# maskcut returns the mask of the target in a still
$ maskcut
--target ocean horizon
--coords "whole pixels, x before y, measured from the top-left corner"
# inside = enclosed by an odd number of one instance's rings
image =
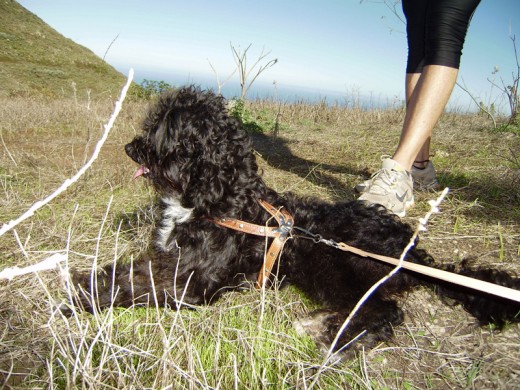
[[[285,103],[292,103],[325,104],[329,106],[336,106],[366,109],[381,109],[402,107],[405,102],[402,98],[371,94],[366,96],[355,89],[349,91],[345,87],[345,92],[291,85],[280,82],[266,82],[265,77],[255,80],[246,96],[247,100],[270,100]],[[163,81],[175,87],[192,84],[197,85],[204,89],[210,89],[218,92],[218,83],[215,75],[209,74],[197,74],[149,70],[145,69],[136,69],[134,82],[141,84],[145,81]],[[235,99],[241,96],[241,88],[237,77],[231,79],[222,86],[220,92],[226,99]]]

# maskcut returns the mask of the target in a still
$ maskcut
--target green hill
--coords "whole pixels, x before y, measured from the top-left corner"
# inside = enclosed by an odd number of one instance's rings
[[[120,73],[88,49],[64,37],[40,19],[13,0],[0,0],[0,96],[23,96],[42,95],[52,97],[71,96],[75,87],[78,94],[84,94],[90,89],[92,97],[107,94],[117,94],[127,77]]]

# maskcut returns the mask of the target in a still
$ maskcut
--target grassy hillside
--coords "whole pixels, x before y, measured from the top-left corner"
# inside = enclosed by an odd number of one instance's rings
[[[75,87],[78,94],[86,94],[89,89],[93,97],[102,94],[116,94],[124,83],[125,76],[118,72],[88,49],[64,37],[49,26],[40,19],[13,0],[0,0],[0,96],[25,96],[40,95],[52,97],[71,96]]]

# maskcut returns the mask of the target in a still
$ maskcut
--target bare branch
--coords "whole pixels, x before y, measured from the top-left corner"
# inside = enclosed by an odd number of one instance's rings
[[[35,203],[23,214],[18,218],[7,223],[4,223],[0,229],[0,237],[23,221],[33,216],[36,211],[52,201],[55,198],[65,191],[83,175],[90,167],[97,158],[103,145],[106,140],[111,129],[122,107],[122,105],[132,81],[134,73],[133,69],[130,69],[128,79],[121,92],[119,100],[115,104],[114,110],[108,122],[105,126],[105,130],[102,137],[97,144],[93,154],[90,159],[72,178],[68,179],[56,190],[46,198]]]
[[[218,90],[218,94],[221,94],[221,91],[225,84],[227,84],[233,75],[236,73],[237,69],[233,70],[223,82],[221,84],[220,79],[218,73],[215,68],[212,64],[208,58],[208,62],[215,75],[217,83]]]
[[[509,35],[513,45],[513,49],[516,66],[516,70],[512,71],[512,81],[510,85],[500,78],[501,85],[497,84],[494,79],[486,78],[493,88],[494,87],[501,91],[502,95],[506,95],[509,106],[509,117],[506,126],[514,124],[517,122],[519,106],[519,96],[518,91],[520,80],[520,64],[516,44],[516,39],[515,35]],[[469,95],[476,105],[492,119],[495,129],[497,126],[496,121],[493,114],[490,111],[485,105],[477,101],[467,87],[457,83],[458,86]],[[493,74],[498,73],[498,68],[494,68]]]
[[[480,110],[487,114],[489,117],[493,122],[493,127],[496,128],[497,126],[496,120],[494,116],[485,106],[485,105],[478,101],[475,97],[469,90],[466,86],[464,81],[461,77],[462,83],[462,84],[458,82],[455,84],[458,86],[469,95],[473,102],[478,106]]]
[[[263,48],[257,59],[251,67],[248,67],[247,62],[247,54],[252,45],[250,43],[244,51],[238,49],[230,43],[232,54],[239,73],[239,80],[241,88],[241,95],[240,99],[244,99],[252,85],[263,72],[276,64],[278,60],[274,59],[269,61],[264,65],[260,65],[261,62],[269,56],[271,52],[266,52]],[[251,79],[250,77],[252,73],[256,68],[256,73]]]
[[[114,43],[118,38],[120,34],[117,34],[117,35],[112,41],[107,48],[102,58],[103,61],[105,61],[105,59],[110,49]]]

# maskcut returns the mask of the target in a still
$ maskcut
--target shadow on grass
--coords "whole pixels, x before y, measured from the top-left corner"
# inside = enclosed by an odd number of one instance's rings
[[[476,175],[445,172],[438,172],[438,177],[441,188],[447,187],[451,188],[451,196],[456,196],[458,200],[470,204],[475,203],[479,206],[466,208],[461,212],[471,218],[493,222],[500,221],[509,221],[520,222],[520,170],[512,169],[500,176],[493,176],[489,174],[482,174]],[[370,177],[371,172],[366,169],[361,170],[343,162],[336,164],[324,164],[314,160],[302,158],[294,154],[291,149],[291,141],[284,138],[267,135],[260,131],[248,129],[255,149],[271,167],[295,174],[327,190],[333,200],[344,200],[357,198],[357,194],[354,190],[355,180],[362,180]],[[338,180],[338,175],[346,175],[347,180]],[[351,175],[350,182],[347,177]],[[320,168],[314,170],[315,166]]]
[[[144,240],[144,243],[148,242],[150,232],[149,228],[155,225],[155,217],[156,211],[153,205],[148,204],[138,208],[138,206],[131,211],[127,212],[118,212],[115,217],[112,225],[114,230],[117,230],[128,239],[132,241]],[[142,231],[148,229],[143,236]]]
[[[442,188],[449,187],[451,194],[459,200],[469,204],[476,203],[479,207],[469,207],[461,212],[471,218],[495,222],[500,221],[512,221],[520,223],[520,172],[516,170],[512,170],[502,176],[482,175],[478,176],[469,174],[457,174],[438,172],[438,179]]]
[[[314,184],[326,189],[330,194],[333,199],[340,200],[355,199],[357,195],[354,190],[354,185],[338,179],[337,175],[354,176],[356,180],[369,176],[368,170],[360,170],[344,163],[338,164],[326,164],[309,159],[302,158],[293,154],[290,145],[291,141],[281,137],[277,137],[269,136],[261,132],[250,132],[250,136],[255,150],[260,154],[267,163],[274,168],[286,171],[297,175],[306,180],[310,181]],[[320,168],[315,170],[316,166]]]

